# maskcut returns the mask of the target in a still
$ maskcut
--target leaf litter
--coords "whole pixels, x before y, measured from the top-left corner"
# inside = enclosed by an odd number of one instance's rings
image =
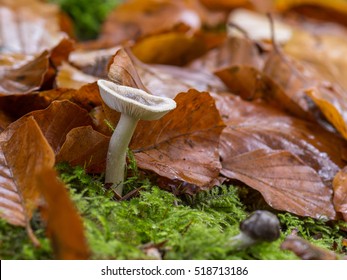
[[[346,150],[345,82],[342,75],[347,62],[343,59],[347,44],[341,35],[346,33],[345,26],[337,23],[324,27],[333,31],[317,35],[312,30],[320,24],[308,17],[300,20],[292,6],[254,4],[252,13],[246,14],[250,23],[259,16],[270,20],[260,13],[270,8],[276,18],[274,24],[286,26],[286,40],[278,39],[282,28],[264,31],[265,37],[257,37],[249,26],[231,16],[233,32],[226,32],[227,12],[224,1],[164,1],[160,4],[143,3],[135,0],[114,9],[104,24],[99,38],[92,42],[76,42],[65,33],[58,20],[60,11],[56,6],[33,0],[14,7],[7,1],[0,2],[0,13],[9,20],[8,26],[1,20],[0,29],[8,31],[12,28],[16,33],[1,33],[0,74],[0,151],[1,155],[0,216],[8,223],[26,228],[31,239],[38,245],[30,224],[35,211],[40,210],[57,258],[89,258],[89,248],[84,242],[84,230],[77,211],[64,190],[67,186],[55,179],[53,164],[67,162],[72,166],[82,166],[91,174],[104,174],[107,148],[111,133],[119,119],[119,114],[111,111],[102,101],[95,80],[106,77],[118,84],[143,89],[151,94],[175,99],[178,107],[160,120],[150,122],[140,121],[130,145],[140,177],[146,176],[165,189],[182,195],[210,191],[222,182],[236,182],[259,192],[270,209],[333,222],[346,220],[346,182],[345,178]],[[71,220],[65,222],[77,225],[70,238],[59,224],[64,222],[64,211],[70,211]],[[66,208],[56,205],[49,188],[54,192],[59,192]],[[28,39],[17,25],[29,27],[37,36]],[[49,11],[51,18],[35,11]],[[51,181],[53,186],[43,186],[45,181]],[[241,0],[237,7],[244,8],[245,4]],[[128,169],[129,181],[134,173]],[[334,19],[324,18],[323,24]],[[139,15],[130,18],[129,13]],[[264,24],[264,30],[272,24]],[[210,10],[211,5],[218,10]],[[10,40],[14,36],[19,40]]]

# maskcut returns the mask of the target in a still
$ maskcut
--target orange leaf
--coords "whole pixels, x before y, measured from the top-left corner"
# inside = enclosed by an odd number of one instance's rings
[[[58,88],[65,88],[78,89],[85,85],[86,84],[95,82],[99,79],[98,78],[84,73],[78,69],[64,62],[59,69],[56,78],[56,84]]]
[[[33,117],[29,117],[21,119],[8,127],[5,131],[0,134],[0,163],[1,169],[0,176],[1,180],[0,191],[1,195],[0,200],[0,216],[12,224],[26,227],[30,236],[33,238],[29,223],[34,211],[38,206],[39,202],[40,192],[36,185],[35,174],[45,168],[52,168],[54,164],[54,154],[52,150]]]
[[[230,158],[223,160],[223,168],[221,172],[226,177],[238,180],[259,191],[270,206],[278,210],[283,210],[303,216],[310,216],[318,219],[323,217],[331,219],[334,219],[336,214],[333,206],[331,202],[332,196],[332,190],[325,186],[315,170],[309,167],[298,158],[289,152],[285,151],[275,151],[259,149]]]
[[[83,166],[88,172],[95,173],[100,173],[105,171],[106,157],[110,138],[101,134],[93,129],[91,126],[84,126],[72,129],[66,136],[66,140],[62,146],[56,158],[57,162],[67,162],[74,166],[78,165]]]
[[[129,56],[128,51],[122,48],[123,49],[118,50],[112,58],[110,64],[108,71],[108,75],[109,79],[118,84],[135,88],[141,89],[147,92],[149,92],[143,84],[136,70],[133,62],[131,57]]]
[[[36,55],[56,45],[64,35],[60,32],[59,21],[59,11],[58,7],[54,5],[32,0],[24,1],[20,1],[6,1],[7,3],[2,2],[0,8],[0,26],[4,27],[0,35],[0,40],[2,44],[2,49],[6,53],[20,53],[28,55]]]
[[[346,167],[337,173],[333,181],[334,197],[333,201],[336,211],[342,214],[344,220],[347,221],[347,169]]]
[[[290,117],[279,111],[260,102],[246,102],[229,94],[221,95],[214,95],[219,110],[227,126],[223,131],[221,137],[220,152],[223,167],[221,173],[227,177],[240,180],[261,192],[268,203],[274,208],[289,211],[300,215],[318,217],[323,215],[331,219],[336,217],[332,203],[332,181],[340,166],[345,165],[341,157],[346,144],[338,136],[323,130],[317,125]]]
[[[37,57],[31,61],[26,63],[25,64],[15,68],[9,69],[0,73],[0,94],[21,94],[30,92],[39,89],[42,84],[44,80],[44,77],[49,67],[49,55],[46,50]]]
[[[82,221],[69,196],[64,184],[57,179],[56,172],[51,168],[46,168],[36,175],[36,180],[38,188],[42,194],[45,201],[42,211],[43,212],[43,216],[46,220],[47,228],[46,227],[47,234],[51,241],[52,246],[58,259],[89,259],[89,250],[86,243]]]
[[[150,35],[173,30],[180,28],[183,25],[184,30],[196,30],[200,28],[201,22],[198,13],[192,10],[187,6],[186,1],[160,1],[150,0],[146,1],[134,0],[122,4],[110,13],[102,29],[102,34],[101,38],[112,39],[114,45],[118,44],[127,40],[133,40]]]
[[[133,54],[142,61],[146,63],[162,64],[179,65],[183,65],[203,54],[206,50],[205,42],[197,36],[193,36],[178,32],[171,32],[150,36],[138,41],[132,48]]]
[[[153,171],[162,176],[173,180],[177,179],[186,182],[202,187],[208,185],[218,177],[220,169],[219,154],[218,155],[219,137],[224,125],[215,106],[213,98],[207,93],[202,93],[195,90],[191,90],[186,93],[180,93],[175,99],[178,107],[159,120],[150,122],[140,121],[133,136],[130,146],[133,150],[139,167],[144,169]]]
[[[68,101],[55,101],[46,109],[32,112],[30,115],[33,116],[36,121],[40,127],[47,140],[52,147],[56,154],[65,141],[67,133],[73,128],[80,126],[91,125],[92,121],[87,111],[72,103]]]

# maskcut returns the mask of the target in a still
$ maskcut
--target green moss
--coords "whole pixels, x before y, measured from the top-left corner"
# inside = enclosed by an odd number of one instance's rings
[[[347,223],[340,221],[336,221],[326,222],[322,220],[313,219],[309,217],[302,218],[289,213],[283,213],[278,215],[282,226],[282,229],[286,235],[290,234],[294,231],[300,236],[314,244],[327,249],[335,251],[335,252],[345,254],[347,249],[343,245],[342,239],[347,238],[347,233],[345,229],[347,228]]]
[[[238,251],[233,250],[229,245],[231,238],[239,233],[239,224],[248,214],[244,205],[240,198],[243,189],[235,186],[221,186],[194,196],[178,197],[151,184],[148,179],[139,179],[136,166],[129,164],[129,169],[134,176],[128,178],[126,187],[129,191],[137,188],[141,188],[139,195],[128,200],[118,202],[114,200],[112,191],[104,189],[103,176],[91,176],[86,174],[83,168],[79,167],[72,168],[65,164],[60,164],[56,167],[62,179],[66,184],[77,207],[84,221],[86,236],[94,259],[146,259],[150,258],[142,248],[147,244],[158,245],[164,259],[296,259],[294,253],[280,250],[280,245],[286,236],[294,230],[302,237],[317,245],[343,253],[342,240],[347,234],[340,229],[346,224],[341,222],[328,222],[320,221],[309,218],[300,218],[287,212],[278,214],[282,228],[282,233],[280,239],[271,243],[261,243],[244,250]],[[23,228],[12,226],[3,221],[0,222],[0,257],[6,259],[44,259],[53,258],[48,239],[44,237],[44,230],[39,221],[39,217],[35,215],[33,222],[34,231],[42,243],[42,248],[36,248],[32,245]]]
[[[88,0],[49,0],[50,2],[58,4],[64,12],[65,12],[70,16],[74,23],[76,33],[78,38],[82,40],[92,39],[97,37],[100,30],[100,27],[103,22],[108,14],[117,5],[123,1],[119,0],[96,0],[92,1]]]
[[[235,252],[228,246],[230,238],[239,232],[239,222],[248,215],[238,197],[239,188],[231,186],[225,186],[217,187],[208,192],[200,193],[194,197],[177,198],[172,194],[150,184],[148,180],[136,180],[135,176],[127,180],[127,186],[129,190],[141,187],[140,195],[128,201],[117,202],[102,194],[107,192],[102,188],[101,178],[93,178],[86,175],[81,168],[69,169],[65,166],[59,168],[64,171],[62,177],[71,189],[73,199],[84,218],[88,240],[95,259],[140,259],[149,258],[140,248],[146,244],[164,244],[161,249],[165,252],[164,259],[293,259],[293,254],[279,250],[280,242],[261,244],[242,252]],[[136,167],[130,164],[129,168],[136,174]]]
[[[39,222],[36,214],[32,222],[32,223],[33,230],[41,245],[39,248],[35,247],[29,238],[25,229],[24,228],[11,225],[2,219],[0,219],[0,259],[22,259],[26,260],[35,259],[52,259],[52,251],[50,247],[49,240],[45,237],[44,230],[37,225]]]

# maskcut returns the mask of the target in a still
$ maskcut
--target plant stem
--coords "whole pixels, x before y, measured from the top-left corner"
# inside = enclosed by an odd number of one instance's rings
[[[105,183],[112,183],[112,187],[118,195],[122,196],[123,185],[124,179],[124,174],[126,162],[126,155],[127,149],[139,119],[135,119],[125,114],[121,114],[121,116],[116,128],[111,138],[107,155],[107,159],[105,179]]]

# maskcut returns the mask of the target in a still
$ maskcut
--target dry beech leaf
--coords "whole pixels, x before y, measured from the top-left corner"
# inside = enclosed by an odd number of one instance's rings
[[[136,42],[132,49],[135,56],[145,63],[178,65],[184,65],[187,63],[203,54],[208,49],[202,37],[194,36],[179,32],[169,32],[167,33],[159,34],[144,38]]]
[[[42,91],[37,93],[38,97],[45,100],[47,105],[45,107],[54,101],[60,100],[62,101],[67,100],[78,105],[79,106],[89,111],[95,107],[101,105],[102,101],[99,93],[99,89],[96,82],[88,84],[85,84],[77,90],[71,89],[67,89],[59,88],[51,90],[46,91]]]
[[[306,32],[297,32],[292,40],[285,45],[284,50],[291,55],[300,60],[303,65],[306,65],[306,69],[310,68],[317,73],[316,75],[321,78],[312,87],[307,89],[306,93],[320,109],[329,122],[338,130],[345,139],[347,139],[347,117],[345,113],[347,109],[346,95],[347,89],[347,83],[344,74],[347,69],[347,61],[344,55],[347,50],[347,40],[341,35],[339,36],[327,34],[321,35],[313,35]]]
[[[95,82],[99,79],[98,78],[84,73],[80,70],[76,68],[65,62],[64,61],[60,67],[59,66],[58,72],[56,78],[56,86],[59,88],[64,88],[79,89],[86,84]]]
[[[336,87],[331,84],[327,83],[328,84],[321,84],[320,86],[310,89],[306,91],[307,95],[311,98],[320,109],[324,115],[327,119],[346,140],[347,138],[347,117],[345,113],[347,109],[346,92],[343,91]]]
[[[283,210],[303,216],[310,216],[316,218],[323,218],[334,219],[336,214],[332,202],[332,190],[325,186],[315,170],[304,163],[297,157],[287,151],[275,151],[259,149],[230,158],[223,160],[221,173],[228,178],[236,179],[259,191],[270,206],[278,210]]]
[[[11,124],[13,120],[4,112],[0,110],[0,133],[4,130],[5,130],[6,127]]]
[[[200,29],[201,23],[198,13],[187,6],[185,1],[159,1],[151,0],[147,1],[133,0],[122,4],[112,11],[103,25],[101,38],[112,39],[114,45],[121,43],[128,40],[136,40],[142,37],[167,31],[175,30],[180,28],[186,30],[196,30]]]
[[[265,100],[270,104],[289,112],[296,116],[303,118],[307,118],[307,113],[293,100],[286,94],[281,87],[265,74],[254,67],[244,65],[242,66],[232,66],[215,72],[216,75],[227,85],[231,92],[241,97],[246,100],[254,100],[258,98],[261,98]]]
[[[70,53],[74,50],[75,46],[74,41],[71,39],[64,37],[63,37],[61,41],[55,46],[51,49],[50,54],[50,61],[55,68],[61,66],[64,61],[68,61]]]
[[[114,47],[103,49],[98,48],[97,50],[82,49],[78,49],[72,52],[69,57],[69,62],[74,66],[81,70],[85,73],[94,76],[102,78],[107,78],[108,65],[110,60],[115,53],[122,47],[118,46]]]
[[[143,63],[138,59],[128,50],[121,49],[116,54],[110,67],[110,71],[109,75],[110,79],[117,83],[134,87],[139,88],[158,96],[173,98],[180,92],[183,92],[193,88],[199,91],[224,91],[225,87],[219,79],[207,71],[190,70],[189,68],[185,68],[168,65],[151,65]]]
[[[319,247],[312,244],[306,240],[300,237],[291,235],[287,237],[286,238],[281,245],[281,249],[284,250],[289,250],[296,254],[298,257],[304,260],[336,260],[340,258],[332,251],[325,249]]]
[[[299,108],[306,114],[306,119],[314,120],[316,118],[314,114],[316,109],[313,103],[307,97],[306,90],[316,84],[318,76],[305,65],[283,53],[278,53],[277,51],[273,51],[266,62],[263,71],[269,77],[279,86],[292,102],[296,103]],[[303,118],[303,115],[298,115]]]
[[[195,70],[205,69],[211,72],[222,71],[220,70],[235,66],[244,66],[253,67],[257,69],[261,69],[264,60],[260,54],[254,42],[246,38],[236,37],[232,37],[226,39],[221,45],[207,52],[207,53],[193,61],[189,65],[189,67]]]
[[[36,90],[40,88],[44,80],[45,74],[47,73],[49,66],[49,52],[45,51],[39,55],[39,56],[19,67],[5,70],[1,70],[0,75],[0,94],[6,95],[13,94],[22,94],[30,92]]]
[[[195,90],[191,90],[185,93],[180,93],[175,99],[178,107],[159,120],[150,122],[140,121],[134,134],[130,146],[134,153],[137,163],[140,168],[153,171],[161,176],[174,180],[178,180],[199,186],[208,186],[212,181],[218,177],[220,169],[219,154],[218,155],[219,137],[224,125],[215,106],[213,98],[207,93],[202,93]]]
[[[346,145],[345,141],[337,135],[326,131],[316,124],[291,117],[279,110],[272,107],[261,101],[251,102],[246,102],[231,94],[213,94],[217,107],[220,112],[227,127],[222,134],[229,133],[230,143],[225,142],[226,146],[221,146],[221,156],[225,158],[258,149],[269,148],[276,150],[288,150],[300,158],[307,164],[316,170],[323,180],[327,183],[331,182],[338,170],[345,165],[344,156]]]
[[[59,100],[63,97],[68,96],[73,96],[75,90],[62,88],[52,89],[52,90],[36,92],[18,95],[12,95],[0,96],[0,109],[15,119],[18,119],[26,114],[36,110],[41,110],[46,108],[55,100]]]
[[[129,51],[121,47],[115,54],[110,61],[108,72],[108,76],[110,80],[111,80],[117,84],[131,87],[141,89],[149,93],[149,92],[143,84],[135,68],[134,64],[132,60],[132,56],[129,56]]]
[[[136,59],[135,63],[136,69],[144,84],[154,95],[172,98],[174,98],[178,93],[187,91],[192,88],[200,91],[217,92],[224,91],[227,89],[222,82],[215,76],[208,71],[202,70],[193,70],[189,68],[178,67],[169,65],[151,65],[143,63]]]
[[[2,47],[2,52],[7,53],[18,53],[30,55],[36,55],[43,52],[45,50],[50,49],[57,44],[65,35],[60,31],[59,20],[59,10],[58,6],[40,2],[42,1],[24,1],[20,4],[16,1],[12,1],[12,3],[5,3],[5,6],[0,6],[0,39]]]
[[[100,173],[105,171],[106,157],[110,138],[96,131],[90,126],[85,126],[72,129],[66,136],[66,140],[62,146],[56,158],[56,162],[67,162],[73,166],[79,165],[84,167],[88,172],[93,173]]]
[[[227,126],[223,131],[221,137],[220,152],[223,168],[221,173],[227,177],[237,179],[260,191],[269,204],[278,209],[290,211],[299,215],[316,217],[325,216],[333,219],[335,214],[332,202],[332,181],[339,168],[345,164],[341,158],[345,144],[342,139],[332,133],[326,132],[317,125],[287,116],[283,113],[260,102],[255,103],[247,102],[229,94],[214,95],[218,108]]]
[[[249,0],[235,0],[231,1],[227,0],[200,0],[202,4],[211,9],[225,9],[229,10],[232,9],[245,5],[249,4]]]
[[[333,201],[336,211],[342,214],[344,220],[347,221],[347,166],[337,173],[333,181],[334,196]]]
[[[36,121],[40,127],[44,135],[56,154],[58,152],[65,141],[67,135],[70,130],[76,127],[90,125],[93,123],[87,111],[83,109],[77,105],[69,101],[55,101],[46,109],[32,112],[29,116],[33,116]]]
[[[0,216],[11,224],[26,227],[31,238],[36,241],[31,230],[29,223],[33,213],[39,204],[40,191],[37,187],[35,179],[36,173],[46,168],[52,168],[54,164],[54,154],[51,148],[33,117],[30,117],[22,119],[11,125],[4,131],[0,135],[0,174],[1,182],[0,191],[1,195],[0,200]]]
[[[36,175],[36,183],[38,188],[42,194],[45,202],[41,209],[42,215],[47,225],[46,229],[47,235],[50,238],[53,249],[57,258],[60,259],[70,260],[77,259],[89,259],[89,251],[84,233],[83,224],[82,220],[69,197],[69,194],[64,184],[58,180],[56,172],[51,168],[46,168]]]

